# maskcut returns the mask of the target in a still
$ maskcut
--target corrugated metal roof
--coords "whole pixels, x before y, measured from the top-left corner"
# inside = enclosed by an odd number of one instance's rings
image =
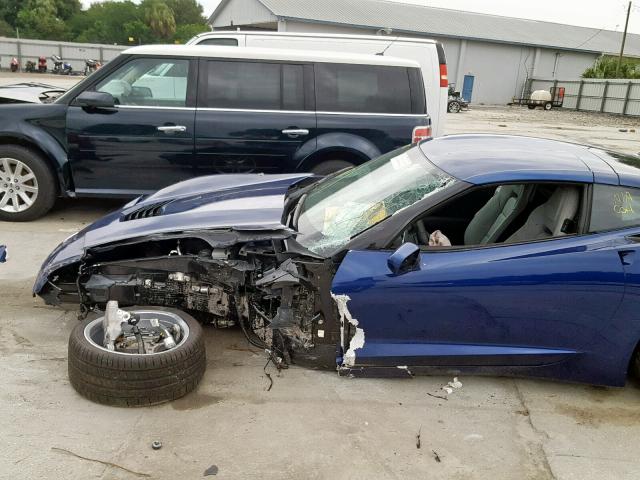
[[[573,50],[615,54],[619,51],[622,33],[548,22],[430,7],[378,0],[258,0],[277,17],[330,24],[377,28],[389,27],[398,33],[416,33],[447,37],[453,37],[540,46]],[[625,54],[640,57],[640,35],[630,34],[627,38]],[[226,4],[230,0],[223,0],[222,4]],[[221,9],[217,8],[212,17]]]

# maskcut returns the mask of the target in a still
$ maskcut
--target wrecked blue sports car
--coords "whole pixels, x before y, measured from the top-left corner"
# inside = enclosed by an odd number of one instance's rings
[[[451,373],[533,376],[605,385],[623,386],[629,368],[636,366],[640,332],[640,226],[640,159],[584,146],[534,138],[491,135],[461,135],[440,138],[397,150],[354,168],[321,178],[306,174],[274,175],[218,175],[185,181],[133,201],[66,240],[46,259],[33,290],[50,304],[74,303],[86,312],[117,303],[118,308],[137,305],[173,308],[220,327],[239,325],[253,344],[267,348],[279,363],[336,369],[349,376]],[[143,342],[135,322],[111,336],[110,350],[133,348],[138,354],[163,342],[159,352],[176,345],[160,330]],[[85,338],[98,342],[103,338],[85,329]]]

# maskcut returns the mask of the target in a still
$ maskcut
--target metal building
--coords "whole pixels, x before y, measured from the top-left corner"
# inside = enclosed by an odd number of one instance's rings
[[[214,30],[257,29],[297,32],[313,32],[388,35],[390,42],[396,35],[434,38],[442,42],[446,50],[450,81],[475,103],[504,104],[521,95],[527,78],[574,80],[602,54],[618,54],[623,33],[554,23],[406,4],[379,0],[222,0],[208,21]],[[640,35],[631,34],[627,37],[625,55],[640,57]]]

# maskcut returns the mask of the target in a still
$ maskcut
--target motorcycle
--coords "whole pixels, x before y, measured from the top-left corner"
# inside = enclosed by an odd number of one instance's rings
[[[55,74],[66,75],[70,75],[72,72],[72,67],[70,63],[63,61],[61,57],[57,55],[51,55],[51,59],[54,63],[54,67],[52,72]]]
[[[35,72],[36,64],[34,61],[28,60],[26,63],[25,67],[25,71],[29,73],[31,73]]]
[[[41,73],[46,73],[47,71],[47,61],[46,57],[42,56],[40,56],[38,60],[38,72]]]
[[[16,57],[13,57],[10,63],[10,68],[11,72],[17,72],[19,68],[19,63]]]
[[[447,111],[450,113],[458,113],[463,110],[467,110],[469,107],[469,103],[461,95],[459,91],[455,91],[455,84],[449,84],[448,92]]]
[[[96,60],[92,59],[85,59],[85,64],[84,75],[86,76],[94,72],[102,66],[100,62]]]

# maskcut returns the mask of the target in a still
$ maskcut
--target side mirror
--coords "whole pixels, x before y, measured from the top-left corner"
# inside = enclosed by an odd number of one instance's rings
[[[420,250],[418,246],[409,242],[402,245],[392,254],[388,257],[387,262],[388,267],[393,274],[400,275],[415,270],[419,269],[420,259]]]
[[[108,109],[115,107],[115,99],[110,93],[102,92],[85,91],[76,97],[74,104],[83,108],[90,108],[99,109],[103,108]]]

